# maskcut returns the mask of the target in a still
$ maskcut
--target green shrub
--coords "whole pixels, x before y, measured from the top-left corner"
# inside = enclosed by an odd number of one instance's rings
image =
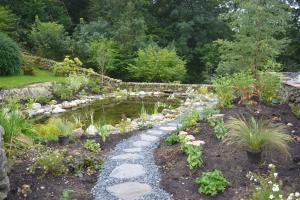
[[[165,48],[163,49],[156,46],[150,46],[145,49],[138,51],[137,56],[135,60],[135,64],[128,67],[128,69],[132,76],[138,78],[136,79],[152,82],[170,82],[178,80],[183,80],[185,76],[186,72],[185,65],[186,62],[179,57],[176,53],[176,49],[169,49]]]
[[[101,126],[98,128],[99,134],[101,137],[103,142],[105,142],[107,138],[108,138],[110,134],[110,130],[109,130],[107,125],[102,125],[104,126]]]
[[[269,121],[261,119],[257,120],[252,117],[249,119],[245,119],[244,117],[236,118],[231,117],[227,123],[226,128],[228,129],[228,133],[226,135],[225,142],[235,145],[244,147],[253,152],[258,152],[262,151],[264,147],[270,147],[278,151],[275,152],[281,152],[285,154],[285,155],[289,155],[288,148],[288,142],[292,141],[292,137],[286,133],[286,127],[278,124],[274,124]]]
[[[260,99],[267,102],[272,102],[272,100],[278,98],[281,86],[281,82],[280,77],[278,74],[270,72],[261,72],[259,75],[258,80],[257,80],[260,90]]]
[[[88,139],[88,141],[87,139],[84,145],[84,148],[92,152],[97,153],[101,151],[100,144],[98,143],[94,140],[92,140]]]
[[[228,76],[222,76],[224,77],[219,77],[214,80],[213,81],[213,86],[215,91],[218,96],[218,104],[221,108],[226,107],[231,107],[234,97],[234,89],[232,81],[232,78]]]
[[[203,173],[201,176],[196,179],[196,183],[199,184],[199,193],[202,193],[206,195],[213,196],[221,192],[224,192],[229,183],[227,181],[222,172],[218,170],[213,170],[215,171],[211,171]]]
[[[200,116],[199,112],[198,112],[194,110],[190,113],[188,113],[182,116],[180,120],[180,124],[182,124],[183,129],[189,128],[194,125],[200,120]]]
[[[203,110],[204,118],[207,120],[213,116],[215,114],[217,114],[221,111],[219,110],[218,110],[213,107],[209,108],[211,107],[205,107]]]
[[[80,70],[80,69],[82,66],[82,62],[77,58],[75,58],[73,59],[68,56],[66,56],[62,62],[58,62],[54,65],[52,69],[56,76],[67,76],[71,74],[73,74]]]
[[[293,103],[289,104],[289,106],[292,112],[295,116],[296,118],[300,119],[300,110],[296,104],[291,104]]]
[[[202,166],[204,162],[202,158],[202,151],[201,147],[192,145],[187,145],[185,152],[187,155],[187,161],[190,169],[193,169],[197,167],[201,167]]]
[[[18,19],[17,18],[10,9],[6,7],[0,6],[0,32],[2,32],[11,35],[15,31],[17,27],[17,23]]]
[[[30,169],[32,173],[36,173],[36,172],[38,169],[43,171],[43,176],[50,174],[54,176],[60,176],[65,174],[68,172],[68,168],[65,166],[64,162],[65,156],[65,152],[62,152],[57,150],[55,151],[49,151],[44,153],[38,157],[34,159],[34,163],[30,166]]]
[[[241,102],[246,102],[250,100],[253,95],[255,91],[255,79],[254,79],[252,74],[244,72],[242,72],[240,73],[234,74],[233,77],[232,83],[235,90],[236,95],[239,97],[241,97]]]
[[[55,59],[62,59],[65,54],[69,51],[70,41],[70,40],[66,33],[63,25],[53,22],[42,22],[37,18],[36,17],[36,21],[32,28],[32,29],[29,35],[29,39],[30,39],[34,47],[35,51],[43,57]]]
[[[45,140],[57,140],[58,136],[60,135],[60,131],[56,125],[55,120],[57,119],[51,119],[45,124],[38,124],[34,126],[34,128],[41,138]]]
[[[223,139],[225,136],[227,132],[226,128],[225,127],[223,118],[216,118],[213,123],[214,131],[215,136],[219,139]]]
[[[100,83],[99,81],[94,79],[90,79],[88,83],[88,86],[92,93],[96,94],[100,94],[102,91],[102,87],[101,89]]]
[[[173,145],[178,143],[179,142],[179,138],[177,134],[178,133],[173,133],[170,135],[164,140],[165,144],[169,145]]]
[[[29,65],[23,65],[22,68],[23,74],[26,75],[31,75],[31,76],[35,75],[34,69],[33,66]]]
[[[0,32],[0,75],[10,75],[17,74],[19,73],[21,69],[22,59],[21,51],[16,42],[14,41],[5,34]]]

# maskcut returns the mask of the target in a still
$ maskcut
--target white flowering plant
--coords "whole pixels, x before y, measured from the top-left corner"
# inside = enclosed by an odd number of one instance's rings
[[[282,183],[278,178],[278,173],[276,172],[276,168],[274,164],[269,164],[268,170],[268,174],[264,175],[259,175],[252,172],[247,173],[247,178],[249,178],[251,182],[252,191],[253,191],[252,195],[250,199],[253,200],[300,200],[300,196],[299,192],[291,193],[287,194],[286,192],[282,190]]]

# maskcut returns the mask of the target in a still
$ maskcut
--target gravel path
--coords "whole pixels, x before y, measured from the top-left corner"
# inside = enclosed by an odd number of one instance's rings
[[[138,134],[127,139],[118,144],[112,153],[107,158],[101,171],[96,185],[93,189],[92,192],[96,200],[120,200],[118,199],[127,200],[168,200],[172,199],[171,195],[161,189],[159,185],[160,181],[160,177],[159,170],[155,163],[153,152],[158,145],[161,139],[165,136],[176,130],[179,125],[179,116],[178,118],[165,124],[153,128],[148,130],[142,131]],[[198,110],[201,111],[203,107],[199,107]]]

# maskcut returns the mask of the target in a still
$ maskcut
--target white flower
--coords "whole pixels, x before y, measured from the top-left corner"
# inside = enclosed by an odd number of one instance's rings
[[[269,164],[268,167],[270,168],[274,168],[276,166],[273,164]]]
[[[277,192],[279,191],[279,185],[278,184],[274,184],[272,188],[272,191]]]
[[[180,131],[179,134],[180,135],[187,135],[188,133],[184,131]]]
[[[274,173],[274,177],[277,177],[278,175],[278,173]]]
[[[257,182],[257,179],[254,179],[255,182]]]
[[[300,193],[299,192],[295,192],[295,197],[300,197]]]
[[[283,195],[279,195],[279,198],[282,199],[283,197]]]
[[[274,195],[273,197],[272,193],[269,197],[269,199],[274,199]]]
[[[190,140],[195,140],[195,137],[192,135],[186,135],[186,138]]]
[[[272,184],[272,181],[267,182],[270,184]]]

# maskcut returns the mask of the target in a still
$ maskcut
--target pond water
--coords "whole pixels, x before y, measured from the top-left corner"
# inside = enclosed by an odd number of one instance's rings
[[[74,117],[79,118],[85,121],[88,125],[91,121],[91,115],[93,116],[93,120],[95,124],[109,124],[114,125],[120,122],[123,116],[131,119],[138,118],[140,115],[142,107],[144,107],[148,114],[153,114],[155,105],[160,105],[158,108],[158,112],[160,112],[165,108],[175,108],[179,106],[182,98],[175,98],[171,99],[166,96],[146,96],[144,97],[133,97],[115,98],[111,98],[102,100],[98,100],[82,107],[77,108],[58,115],[54,115],[49,118],[45,118],[37,120],[37,123],[43,123],[47,121],[52,118],[61,118],[67,120],[74,121]]]

